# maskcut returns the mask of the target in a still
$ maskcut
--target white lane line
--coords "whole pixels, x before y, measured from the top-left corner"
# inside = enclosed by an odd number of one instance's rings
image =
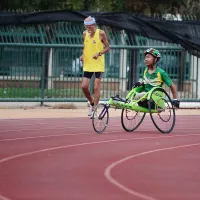
[[[15,141],[20,140],[34,139],[43,138],[60,137],[67,136],[71,136],[88,135],[100,135],[102,134],[98,134],[94,132],[95,133],[85,133],[71,134],[67,134],[51,135],[47,135],[35,136],[29,137],[13,138],[8,138],[1,140],[0,141],[1,142]],[[153,137],[144,137],[147,138],[151,138],[149,139],[155,138],[176,137],[181,137],[196,136],[200,136],[200,134],[188,134],[184,135],[180,134],[182,135],[165,136]],[[121,131],[110,131],[116,133],[121,133]],[[109,134],[109,132],[104,132],[104,134]],[[135,138],[138,139],[143,139],[141,138]],[[143,132],[145,131],[141,131],[139,132]],[[132,139],[133,138],[129,139],[132,140]],[[134,137],[133,139],[135,139]],[[128,133],[127,134],[128,136]]]
[[[38,130],[36,131],[49,130],[62,130],[70,128],[81,128],[83,127],[79,127],[75,126],[77,127],[53,127],[55,128],[51,127],[53,128],[48,128],[34,129],[20,129],[16,130],[18,129],[6,130],[1,130],[0,133],[3,132],[3,133],[8,132],[15,132],[20,131],[18,132],[25,131],[33,131]]]
[[[8,129],[4,130],[0,130],[0,133],[11,132],[15,132],[30,131],[35,131],[50,130],[58,130],[73,129],[81,128],[83,127],[79,127],[75,126],[77,127],[61,127],[49,128],[33,129],[16,129],[6,130]],[[145,128],[147,129],[141,127],[136,131],[152,131],[156,130],[157,132],[157,129],[153,127],[150,128],[152,129],[147,128],[149,129]],[[181,128],[176,128],[175,126],[174,131],[182,130],[186,130],[186,127],[184,128],[185,127]],[[198,126],[197,128],[190,127],[189,129],[192,130],[199,130]],[[121,125],[114,125],[110,126],[111,128],[114,127],[121,127]],[[119,130],[112,130],[114,131],[110,131],[113,132],[119,132]]]
[[[101,141],[89,142],[75,144],[63,146],[56,147],[44,149],[36,151],[29,152],[27,153],[19,154],[12,156],[1,159],[0,162],[1,163],[14,159],[21,157],[30,155],[43,152],[55,150],[66,148],[73,147],[83,146],[88,145],[98,144],[105,143],[117,142],[124,141],[141,140],[150,139],[159,139],[166,138],[181,137],[196,136],[200,136],[199,134],[187,134],[189,135],[185,135],[167,136],[149,137],[131,138],[124,138],[120,139],[106,140]]]
[[[33,131],[38,130],[38,131],[42,130],[40,131],[45,130],[55,130],[59,129],[57,130],[67,129],[67,127],[65,128],[49,128],[35,129],[20,129],[16,130],[18,129],[4,130],[0,131],[1,132],[5,133],[6,132],[15,132],[20,131],[18,132],[25,131]]]
[[[180,148],[184,148],[194,146],[200,145],[200,143],[194,143],[196,144],[191,144],[179,146],[164,148],[159,149],[155,150],[148,151],[137,154],[132,155],[124,158],[113,163],[106,168],[104,172],[105,177],[107,178],[109,182],[110,182],[122,190],[132,195],[145,200],[156,200],[155,198],[148,196],[144,194],[138,192],[123,185],[113,178],[111,174],[112,169],[118,165],[124,162],[134,158],[149,154],[157,152],[171,150]]]
[[[59,150],[60,149],[74,147],[90,145],[96,144],[109,143],[113,142],[126,141],[131,139],[116,139],[114,140],[106,140],[102,141],[90,142],[75,144],[63,146],[56,147],[43,149],[42,150],[34,151],[26,153],[19,154],[12,156],[4,158],[0,160],[0,163],[2,163],[18,158],[26,156],[28,156],[39,153],[55,150]],[[136,138],[139,139],[146,139],[144,138]],[[135,137],[134,139],[136,139]]]
[[[12,141],[21,140],[34,139],[43,138],[56,137],[69,136],[73,136],[86,135],[90,135],[93,133],[80,133],[76,134],[65,134],[53,135],[41,136],[29,137],[15,138],[9,138],[1,140],[0,141],[1,142]]]
[[[8,199],[8,198],[1,195],[0,196],[0,200],[10,200],[12,199]]]
[[[51,124],[52,126],[52,124],[63,125],[63,123],[66,124],[77,124],[77,122],[71,122],[67,121],[65,122],[55,122],[51,123],[53,122],[43,123],[39,123],[25,124],[15,124],[9,123],[11,124],[6,124],[0,125],[0,129],[1,128],[5,127],[13,125],[11,126],[27,126],[42,125],[47,125]]]
[[[128,139],[123,139],[109,140],[94,142],[82,143],[70,145],[62,146],[58,147],[48,148],[36,151],[29,152],[27,153],[19,154],[12,156],[4,158],[0,160],[0,164],[11,160],[26,156],[29,156],[35,154],[49,151],[62,149],[66,148],[82,146],[97,144],[107,143],[116,142],[124,141],[137,140],[153,139],[164,138],[182,137],[185,137],[181,135],[176,135],[178,136],[167,136],[149,137],[136,138]],[[5,197],[0,194],[1,200],[12,200]],[[192,134],[190,135],[184,135],[187,136],[200,136],[199,134]],[[146,199],[149,200],[156,200],[154,199]]]
[[[10,129],[0,130],[0,133],[11,132],[15,132],[20,131],[18,132],[23,131],[31,131],[40,130],[38,131],[43,130],[55,130],[70,129],[81,128],[84,126],[70,126],[72,127],[68,126],[69,127],[57,127],[45,128],[37,129],[39,128],[35,129],[37,128],[29,129],[12,129],[8,130]],[[85,125],[87,125],[86,123]]]
[[[128,132],[126,133],[133,134],[137,132],[145,132],[149,131],[147,132],[154,131],[159,133],[159,131],[154,127],[142,128],[144,127],[139,127],[137,130],[133,131],[131,132],[133,133]],[[186,131],[188,127],[178,128],[175,127],[173,131],[170,133],[168,134],[173,134],[173,132],[178,131],[184,131],[182,130]],[[199,132],[199,128],[198,127],[196,128],[191,128],[193,127],[190,128],[187,130],[191,132],[191,130],[193,131],[198,130]],[[110,131],[113,132],[120,132],[120,130],[112,130],[114,131]],[[123,129],[121,129],[121,132],[125,130]]]
[[[58,117],[54,118],[12,118],[0,119],[0,121],[3,121],[1,122],[6,121],[46,121],[46,120],[50,121],[54,121],[59,120],[57,121],[61,120],[70,119],[83,118],[87,119],[87,117]]]
[[[114,127],[121,127],[121,125],[110,124],[109,128],[110,126],[111,128]],[[66,127],[69,128],[73,129],[76,128],[83,128],[81,127]]]

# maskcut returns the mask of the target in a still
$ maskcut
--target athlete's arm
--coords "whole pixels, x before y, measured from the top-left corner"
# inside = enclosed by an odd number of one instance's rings
[[[83,40],[83,45],[84,43],[86,33],[86,31],[84,31],[83,34],[82,38]],[[80,57],[80,61],[83,61],[83,52],[82,55]],[[82,52],[84,51],[84,45],[83,47],[83,51]]]
[[[99,36],[101,41],[104,45],[104,49],[100,52],[98,52],[92,57],[95,59],[96,59],[103,54],[107,53],[110,49],[110,48],[107,37],[104,31],[102,30],[100,30],[100,35]]]
[[[178,99],[177,98],[176,88],[174,83],[172,83],[170,87],[172,94],[174,99]]]
[[[109,52],[110,48],[106,33],[102,30],[100,30],[100,38],[102,42],[104,45],[104,50],[101,52],[99,53],[104,54],[108,52]]]
[[[174,83],[170,86],[170,88],[172,92],[173,98],[172,103],[176,108],[180,108],[180,102],[177,98],[177,96],[176,87]]]

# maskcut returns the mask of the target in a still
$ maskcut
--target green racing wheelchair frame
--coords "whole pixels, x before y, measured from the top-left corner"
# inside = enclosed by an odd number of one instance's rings
[[[100,134],[103,133],[108,125],[109,119],[109,112],[110,108],[121,109],[121,122],[122,126],[126,131],[131,132],[135,130],[140,126],[143,121],[145,117],[146,113],[149,113],[152,121],[156,128],[162,133],[170,133],[174,128],[176,119],[175,110],[170,97],[166,91],[161,87],[154,87],[147,93],[137,100],[134,99],[136,94],[142,92],[144,86],[140,86],[132,89],[127,95],[125,99],[120,98],[119,95],[113,96],[115,97],[111,97],[107,103],[99,103],[96,107],[93,113],[92,120],[93,127],[96,132]]]

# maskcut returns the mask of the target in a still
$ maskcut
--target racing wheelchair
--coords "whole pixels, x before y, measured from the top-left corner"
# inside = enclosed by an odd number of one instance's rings
[[[127,95],[125,99],[121,98],[117,95],[113,97],[111,97],[107,103],[99,103],[96,107],[93,113],[92,120],[93,127],[96,132],[100,134],[103,133],[108,125],[109,119],[109,108],[121,109],[121,122],[122,126],[126,131],[131,132],[135,130],[140,126],[143,121],[145,117],[146,113],[149,113],[152,121],[156,128],[162,133],[170,133],[173,129],[175,125],[176,117],[175,112],[175,108],[170,97],[166,91],[161,87],[154,87],[140,98],[137,100],[134,99],[136,94],[142,92],[143,88],[142,86],[134,87]]]

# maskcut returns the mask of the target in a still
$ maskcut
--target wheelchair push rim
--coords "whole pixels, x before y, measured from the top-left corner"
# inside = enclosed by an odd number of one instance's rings
[[[125,109],[122,109],[121,116],[121,122],[122,126],[127,132],[131,132],[137,129],[140,125],[144,119],[144,118],[146,114],[147,113],[145,113],[138,111],[127,109],[123,108]]]
[[[164,89],[160,88],[157,88],[151,92],[150,98],[148,101],[148,106],[151,119],[156,128],[162,133],[169,133],[174,129],[176,117],[175,116],[175,109],[173,105],[172,106],[172,101],[170,97]]]

